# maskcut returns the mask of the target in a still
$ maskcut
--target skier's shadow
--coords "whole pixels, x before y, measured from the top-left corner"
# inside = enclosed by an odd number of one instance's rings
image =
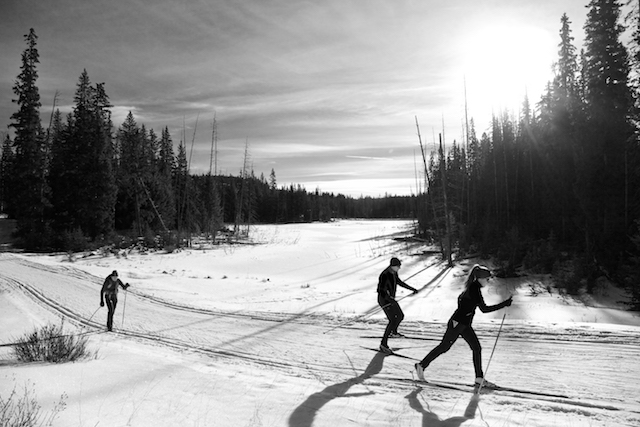
[[[319,392],[312,394],[294,410],[289,419],[289,427],[311,427],[316,415],[322,407],[334,399],[342,397],[356,397],[375,394],[371,391],[356,393],[347,393],[350,388],[354,385],[361,383],[382,371],[385,354],[378,351],[365,370],[362,374],[337,384],[331,385]]]
[[[429,408],[425,409],[420,401],[419,402],[418,396],[423,389],[419,386],[405,397],[409,400],[410,407],[423,415],[422,423],[422,427],[458,427],[468,420],[475,418],[475,414],[478,407],[479,398],[477,394],[473,394],[465,411],[463,416],[457,416],[442,420],[433,412]]]

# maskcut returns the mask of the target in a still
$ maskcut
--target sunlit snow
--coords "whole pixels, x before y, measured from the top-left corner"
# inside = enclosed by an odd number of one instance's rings
[[[509,279],[490,278],[482,291],[489,305],[514,294],[514,304],[507,309],[475,316],[474,325],[483,346],[483,362],[488,379],[500,385],[539,394],[501,391],[487,392],[477,398],[466,385],[473,381],[471,351],[461,339],[425,371],[428,380],[455,384],[447,388],[413,382],[412,365],[439,342],[470,267],[479,262],[495,268],[489,260],[464,259],[449,270],[425,244],[405,238],[411,234],[411,221],[349,221],[325,223],[254,226],[249,243],[198,246],[178,252],[77,254],[72,261],[68,255],[0,254],[0,394],[4,399],[15,388],[29,388],[47,413],[64,393],[67,406],[57,417],[53,426],[333,426],[640,426],[640,317],[621,306],[625,294],[603,282],[592,297],[572,298],[558,291],[547,276],[530,275]],[[87,333],[93,358],[65,364],[20,364],[12,357],[10,343],[36,327],[63,320],[68,333]],[[412,339],[391,339],[389,344],[408,359],[376,352],[386,321],[376,302],[377,277],[394,255],[403,260],[400,277],[421,291],[415,296],[400,288],[398,297],[406,316],[400,330]],[[128,292],[120,291],[113,332],[105,332],[106,308],[99,308],[101,281],[115,268],[123,281],[132,284]],[[496,345],[496,338],[504,313],[506,317]],[[495,351],[488,369],[487,364],[495,343]]]

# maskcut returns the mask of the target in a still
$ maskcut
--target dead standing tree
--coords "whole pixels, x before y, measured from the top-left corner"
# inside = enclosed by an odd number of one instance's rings
[[[425,178],[425,192],[430,203],[433,214],[433,222],[436,229],[436,233],[444,259],[447,259],[449,265],[452,265],[451,254],[451,243],[449,222],[447,204],[445,195],[443,206],[444,204],[445,220],[445,235],[441,234],[436,206],[433,195],[433,192],[435,188],[430,177],[430,172],[427,163],[425,149],[422,142],[420,130],[417,117],[415,118],[416,126],[423,162]],[[440,168],[444,171],[442,164],[444,158],[441,155],[441,163]],[[442,149],[442,139],[441,141],[441,151]]]

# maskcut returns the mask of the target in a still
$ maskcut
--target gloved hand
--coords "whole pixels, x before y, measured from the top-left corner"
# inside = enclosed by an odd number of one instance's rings
[[[100,307],[104,307],[104,301],[101,301],[100,303]]]
[[[512,302],[513,296],[510,296],[507,300],[506,299],[504,303],[505,305],[506,306],[511,306],[512,304]]]
[[[124,286],[125,290],[126,289],[131,285],[128,283],[126,283]]]
[[[412,292],[414,295],[418,293],[418,290],[414,288],[412,291]]]

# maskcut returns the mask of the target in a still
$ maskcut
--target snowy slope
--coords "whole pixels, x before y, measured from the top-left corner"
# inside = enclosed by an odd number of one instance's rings
[[[462,261],[449,270],[422,245],[405,240],[411,223],[404,221],[341,221],[333,223],[259,226],[251,233],[257,244],[197,249],[168,254],[156,253],[120,256],[89,254],[70,263],[66,255],[0,255],[0,342],[7,343],[38,326],[64,318],[66,330],[87,333],[95,358],[65,365],[19,364],[12,359],[9,346],[0,347],[0,397],[29,383],[46,411],[65,393],[67,406],[55,421],[54,426],[455,426],[640,426],[640,326],[639,316],[616,307],[623,295],[610,288],[601,288],[595,297],[579,301],[559,294],[544,276],[489,280],[483,290],[486,302],[495,304],[513,293],[515,302],[509,309],[486,377],[502,385],[539,394],[500,391],[484,394],[477,400],[464,385],[474,380],[470,351],[462,339],[427,369],[429,379],[450,382],[448,388],[413,383],[411,358],[421,359],[440,339],[473,260]],[[389,341],[405,358],[374,352],[385,325],[384,315],[377,309],[375,289],[378,275],[393,255],[402,258],[401,278],[422,291],[413,297],[401,289],[399,295],[406,317],[401,329],[413,338]],[[131,290],[120,294],[114,333],[105,333],[106,308],[99,309],[99,291],[103,278],[115,268]],[[505,310],[487,314],[477,313],[474,323],[483,347],[483,360],[486,367]]]

